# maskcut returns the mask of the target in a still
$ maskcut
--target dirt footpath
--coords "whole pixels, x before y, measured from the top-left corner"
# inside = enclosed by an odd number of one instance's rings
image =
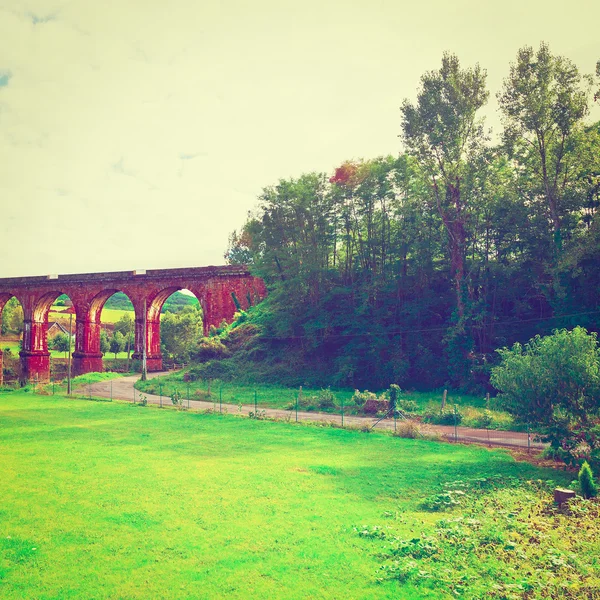
[[[528,434],[524,432],[501,431],[437,425],[427,425],[426,430],[452,441],[468,442],[496,446],[528,448],[539,450],[546,445],[533,441],[533,434],[528,440]],[[97,383],[87,386],[80,391],[95,397],[111,398],[133,402],[140,400],[140,392],[134,389],[134,383],[139,380],[138,374]],[[345,415],[343,419],[343,425],[393,430],[395,426],[394,420],[390,418],[379,421],[375,418]],[[342,417],[338,414],[298,411],[298,421],[324,421],[342,424]],[[296,411],[268,408],[258,406],[258,410],[264,411],[266,416],[296,421]],[[195,400],[184,400],[184,406],[194,410],[219,409],[219,403]],[[171,406],[170,397],[142,393],[150,404]],[[231,414],[239,414],[239,405],[222,403],[221,408]],[[254,411],[254,405],[242,405],[241,414],[246,415]],[[168,374],[165,372],[147,374],[149,378]],[[401,420],[397,420],[396,426],[401,426]]]

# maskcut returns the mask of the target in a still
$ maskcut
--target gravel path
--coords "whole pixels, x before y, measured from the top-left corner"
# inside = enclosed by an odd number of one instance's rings
[[[528,434],[524,432],[502,431],[469,428],[437,425],[419,426],[452,441],[471,442],[489,445],[538,449],[542,449],[545,445],[539,442],[534,442],[533,435],[528,441]],[[95,397],[111,398],[128,401],[139,401],[140,392],[134,389],[134,384],[139,378],[139,374],[96,383],[85,387],[83,391]],[[341,424],[343,418],[338,414],[298,411],[298,420],[307,421],[325,421]],[[265,411],[266,416],[296,421],[296,411],[268,408],[259,406],[258,411]],[[376,418],[345,415],[343,419],[343,424],[358,427],[372,426],[377,422]],[[189,400],[189,408],[194,410],[219,409],[219,403],[194,400]],[[394,419],[385,419],[374,425],[378,429],[394,430]],[[232,414],[239,414],[239,405],[222,403],[222,410]],[[161,399],[158,395],[143,394],[151,404],[161,404]],[[242,405],[241,414],[246,415],[254,411],[254,405]],[[162,405],[171,406],[170,397],[162,396]],[[165,372],[147,374],[149,378],[168,374]],[[188,401],[184,399],[184,406],[188,407]],[[398,426],[402,421],[398,420]]]

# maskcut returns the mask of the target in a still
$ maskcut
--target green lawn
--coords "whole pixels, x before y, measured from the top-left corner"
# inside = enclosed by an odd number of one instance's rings
[[[515,462],[506,452],[342,430],[246,419],[228,415],[188,413],[122,403],[94,402],[16,392],[0,394],[0,438],[2,497],[0,512],[0,597],[5,599],[134,598],[345,598],[451,598],[457,588],[426,577],[381,576],[380,568],[389,544],[372,526],[391,527],[396,535],[413,539],[432,534],[441,515],[420,508],[421,500],[438,492],[443,483],[502,474],[520,481],[531,479],[565,479],[563,474]],[[495,558],[494,567],[487,567],[474,591],[499,583],[503,561]],[[492,501],[496,492],[485,495]]]

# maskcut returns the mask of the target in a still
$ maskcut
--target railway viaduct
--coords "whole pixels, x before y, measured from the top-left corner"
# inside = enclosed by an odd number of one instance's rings
[[[217,326],[224,320],[231,321],[236,309],[234,295],[241,307],[246,308],[262,299],[266,294],[264,282],[259,278],[253,277],[245,266],[231,265],[139,271],[112,272],[88,274],[7,278],[0,278],[0,319],[6,302],[14,295],[22,305],[24,316],[22,348],[20,354],[22,379],[36,379],[48,382],[50,375],[50,356],[47,343],[48,316],[50,308],[60,295],[65,294],[71,299],[76,319],[73,367],[75,375],[103,370],[100,346],[100,316],[105,303],[115,292],[123,292],[129,297],[135,309],[135,341],[133,359],[141,359],[145,347],[147,368],[151,371],[162,370],[162,356],[160,352],[160,312],[165,301],[175,291],[186,289],[195,294],[202,306],[204,333],[208,333],[211,324]],[[0,351],[0,374],[2,367],[2,355]]]

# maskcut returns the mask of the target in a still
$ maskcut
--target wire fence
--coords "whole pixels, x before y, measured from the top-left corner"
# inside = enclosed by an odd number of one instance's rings
[[[376,415],[357,414],[357,407],[348,404],[342,395],[326,412],[307,408],[307,397],[301,387],[297,390],[290,390],[290,400],[286,407],[268,407],[268,398],[261,398],[258,389],[236,387],[233,392],[220,382],[217,386],[206,380],[204,389],[193,389],[189,382],[184,382],[180,385],[162,382],[156,377],[155,394],[138,390],[132,385],[127,394],[114,390],[114,379],[80,385],[71,396],[75,398],[110,402],[114,400],[127,401],[137,405],[155,404],[160,408],[174,408],[180,410],[208,411],[221,414],[232,414],[257,419],[276,419],[291,422],[319,422],[327,425],[358,429],[362,431],[384,430],[401,437],[436,439],[457,443],[473,443],[499,447],[517,447],[531,451],[543,449],[546,445],[537,439],[535,431],[527,424],[522,431],[505,430],[490,428],[466,427],[460,424],[460,416],[455,404],[450,424],[437,424],[423,423],[419,416],[408,413],[393,407]],[[52,395],[66,393],[66,385],[55,380],[44,383],[34,379],[21,388],[16,382],[3,386],[8,389],[18,389],[35,394]]]

